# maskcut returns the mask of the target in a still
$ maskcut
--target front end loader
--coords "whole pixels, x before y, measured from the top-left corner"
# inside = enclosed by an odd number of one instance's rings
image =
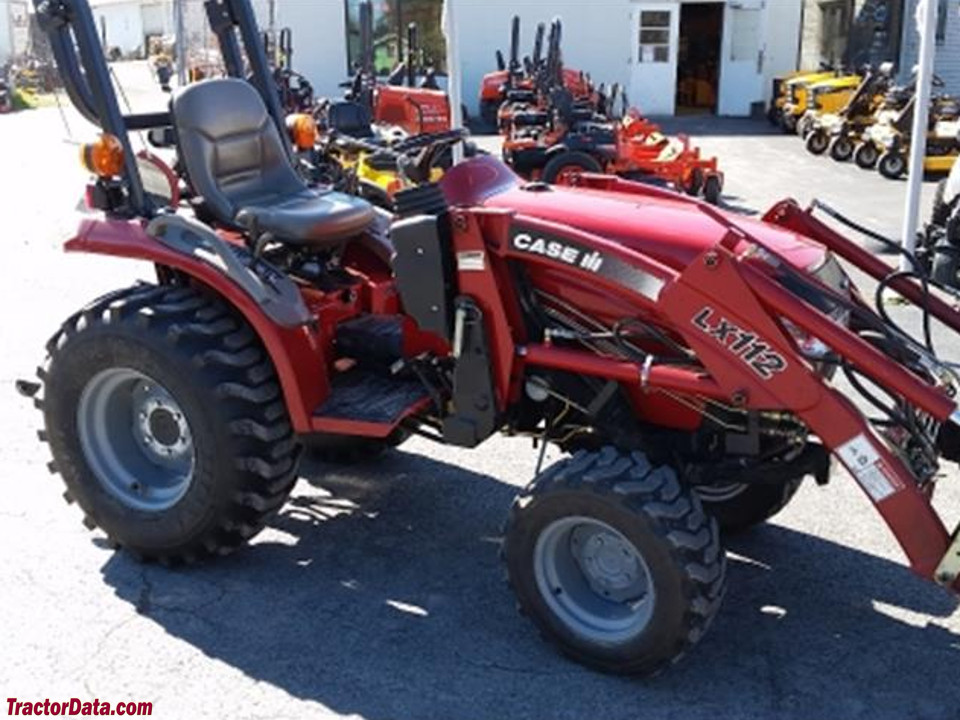
[[[575,188],[525,183],[494,157],[478,157],[453,167],[442,180],[396,194],[394,217],[386,222],[362,199],[305,184],[292,165],[283,118],[248,0],[210,0],[229,77],[193,84],[174,93],[168,110],[147,114],[121,113],[87,0],[38,0],[37,7],[71,100],[102,134],[83,151],[92,177],[87,196],[91,208],[66,250],[140,259],[154,265],[157,278],[101,296],[67,318],[51,337],[37,379],[18,383],[42,413],[40,438],[86,523],[138,558],[177,565],[233,552],[252,539],[284,504],[297,476],[304,441],[389,446],[411,432],[445,445],[472,449],[497,432],[534,437],[570,453],[519,490],[504,531],[501,554],[520,607],[552,644],[577,661],[609,672],[651,674],[668,667],[703,639],[724,597],[726,569],[723,532],[761,522],[781,508],[805,476],[828,481],[833,457],[852,477],[895,536],[915,574],[960,591],[960,535],[947,529],[930,504],[939,465],[960,459],[960,429],[954,367],[935,356],[928,337],[913,339],[867,301],[844,270],[841,259],[958,332],[960,314],[934,294],[923,271],[897,272],[820,219],[830,208],[779,202],[761,220],[725,213],[697,199],[609,176],[583,174]],[[182,201],[174,175],[168,190],[144,182],[147,158],[132,153],[130,132],[168,128],[194,199]],[[834,380],[843,377],[877,406],[878,420],[867,416]],[[241,41],[255,82],[245,80]]]

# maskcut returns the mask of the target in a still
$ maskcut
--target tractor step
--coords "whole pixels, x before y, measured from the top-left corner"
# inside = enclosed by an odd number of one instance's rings
[[[363,366],[388,367],[403,356],[403,318],[395,315],[381,315],[365,314],[339,324],[336,333],[336,347],[339,356],[353,359]]]
[[[356,367],[348,371],[337,374],[332,378],[330,394],[314,415],[315,419],[393,425],[412,412],[428,405],[429,396],[426,390],[418,380],[394,378]]]

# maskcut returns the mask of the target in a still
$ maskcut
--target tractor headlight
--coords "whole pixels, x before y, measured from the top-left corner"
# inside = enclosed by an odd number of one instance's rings
[[[825,285],[843,296],[849,298],[851,285],[850,279],[834,255],[826,250],[824,256],[807,271]],[[821,361],[831,356],[833,352],[824,342],[808,333],[787,319],[781,320],[804,356],[813,361]],[[808,302],[819,309],[839,325],[846,326],[850,319],[850,312],[848,308],[836,305],[819,296],[810,296],[806,293],[798,293]]]

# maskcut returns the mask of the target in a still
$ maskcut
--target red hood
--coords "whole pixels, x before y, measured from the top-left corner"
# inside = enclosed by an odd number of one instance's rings
[[[715,245],[724,237],[728,229],[680,195],[676,200],[625,193],[553,186],[546,189],[525,190],[521,180],[500,162],[488,157],[461,164],[447,173],[441,184],[449,201],[454,204],[471,204],[512,210],[520,214],[570,226],[623,244],[677,270],[684,268],[706,249]],[[728,214],[732,221],[800,269],[819,263],[824,253],[822,246],[791,231],[739,215]]]

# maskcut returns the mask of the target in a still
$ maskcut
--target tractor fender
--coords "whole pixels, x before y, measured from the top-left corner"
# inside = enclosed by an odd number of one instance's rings
[[[241,314],[262,342],[276,369],[293,427],[298,432],[309,432],[311,412],[325,399],[329,391],[323,339],[295,284],[279,271],[258,260],[256,273],[248,265],[250,255],[244,248],[230,245],[202,223],[179,216],[158,216],[148,224],[135,220],[91,218],[82,220],[77,235],[65,244],[65,251],[107,255],[147,261],[159,267],[179,271],[218,295]]]
[[[570,151],[570,148],[564,143],[560,143],[554,145],[550,147],[545,151],[544,156],[547,160],[559,154]]]

